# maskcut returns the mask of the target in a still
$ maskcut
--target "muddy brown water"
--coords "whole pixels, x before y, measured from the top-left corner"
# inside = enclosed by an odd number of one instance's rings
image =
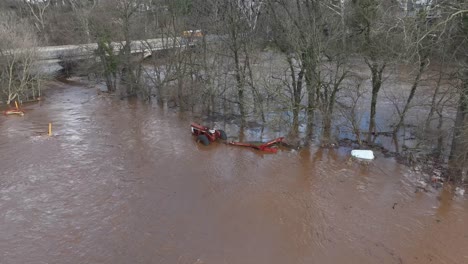
[[[0,263],[243,263],[425,263],[468,263],[468,199],[454,194],[450,187],[428,192],[415,192],[418,175],[393,160],[380,157],[368,166],[349,162],[349,149],[282,151],[275,155],[263,155],[253,150],[217,144],[206,147],[197,145],[189,133],[190,116],[155,106],[96,95],[96,91],[69,82],[48,95],[40,104],[26,106],[25,117],[0,117]],[[53,123],[54,138],[44,136],[49,121]]]

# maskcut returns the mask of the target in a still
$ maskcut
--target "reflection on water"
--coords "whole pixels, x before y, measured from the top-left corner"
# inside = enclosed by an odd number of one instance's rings
[[[95,91],[71,84],[63,85],[63,89],[54,92],[40,105],[28,105],[26,117],[20,118],[0,117],[0,215],[0,263],[468,263],[468,229],[465,222],[468,217],[468,200],[454,195],[448,187],[440,191],[433,190],[429,193],[415,192],[417,176],[391,159],[379,158],[369,166],[348,161],[349,149],[315,149],[296,151],[282,151],[275,155],[263,155],[253,150],[217,144],[206,147],[196,144],[190,135],[188,127],[192,119],[189,115],[133,101],[122,101],[106,96],[97,96]],[[53,123],[55,136],[51,139],[44,136],[49,121]],[[235,138],[235,127],[219,124]],[[265,134],[263,140],[275,137],[275,133]],[[246,132],[253,141],[256,132]]]

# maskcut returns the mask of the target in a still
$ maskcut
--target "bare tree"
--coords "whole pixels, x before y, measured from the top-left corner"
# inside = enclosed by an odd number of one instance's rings
[[[34,24],[40,36],[44,38],[46,43],[47,41],[46,24],[46,12],[49,8],[51,4],[51,0],[23,0],[30,14]]]
[[[356,0],[351,3],[352,11],[350,19],[350,23],[355,32],[353,38],[356,43],[357,50],[362,56],[371,73],[371,78],[372,90],[369,125],[367,141],[369,144],[373,142],[372,134],[376,134],[376,121],[375,121],[377,109],[378,96],[383,83],[383,73],[391,59],[395,55],[394,50],[398,50],[397,46],[400,42],[398,26],[399,22],[398,17],[399,7],[385,1],[375,0]]]
[[[401,58],[401,61],[410,63],[410,65],[414,65],[415,71],[415,75],[411,85],[410,92],[404,105],[401,111],[397,106],[398,120],[393,129],[393,133],[395,137],[404,123],[405,117],[411,106],[412,101],[420,84],[421,79],[430,64],[431,57],[434,57],[433,51],[434,47],[439,49],[443,47],[437,46],[435,37],[429,37],[422,41],[419,41],[420,37],[430,31],[431,27],[427,22],[427,18],[424,16],[414,16],[403,18],[408,22],[403,24],[403,29],[406,33],[404,38],[406,49],[407,51],[402,54],[405,58]]]
[[[326,145],[331,143],[332,123],[335,105],[338,98],[338,94],[343,87],[343,82],[349,73],[346,65],[344,61],[339,59],[335,62],[333,62],[332,66],[324,71],[324,75],[325,77],[320,90],[319,95],[320,108],[322,113],[323,132],[322,135],[322,144]]]
[[[341,114],[344,119],[344,127],[351,131],[359,145],[362,145],[362,141],[361,124],[363,118],[362,105],[362,101],[364,96],[366,92],[363,86],[364,79],[356,75],[352,75],[347,80],[347,89],[344,90],[342,98],[338,98],[338,108]]]
[[[23,21],[15,15],[10,13],[2,13],[0,16],[0,88],[2,99],[8,104],[15,100],[20,102],[28,99],[32,97],[40,96],[40,76],[37,70],[36,48],[38,43],[34,32],[26,21]]]
[[[237,0],[238,2],[238,7],[243,14],[243,15],[246,19],[250,29],[255,30],[257,26],[257,22],[261,12],[264,7],[265,3],[265,0]]]
[[[86,43],[91,43],[91,37],[90,22],[89,20],[90,14],[95,7],[97,6],[98,2],[97,0],[89,1],[71,0],[67,0],[73,12],[77,18],[81,27],[85,34],[86,38]]]

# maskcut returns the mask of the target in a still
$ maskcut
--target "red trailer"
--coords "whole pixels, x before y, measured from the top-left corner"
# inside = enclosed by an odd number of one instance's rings
[[[195,123],[191,123],[191,134],[197,137],[197,142],[200,142],[206,146],[218,139],[227,140],[226,133],[222,130],[218,130],[214,129]],[[261,151],[273,153],[276,153],[278,149],[274,146],[281,143],[282,143],[285,137],[280,137],[265,143],[258,144],[237,142],[228,142],[229,145],[248,147]]]
[[[273,153],[276,153],[278,149],[273,146],[275,145],[283,142],[284,138],[285,137],[281,137],[259,145],[249,143],[235,142],[229,142],[230,145],[240,146],[253,148],[261,151]]]

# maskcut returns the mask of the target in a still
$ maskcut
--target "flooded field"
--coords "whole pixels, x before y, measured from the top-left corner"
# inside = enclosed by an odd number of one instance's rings
[[[409,168],[380,156],[371,164],[364,165],[349,161],[349,149],[310,149],[298,151],[284,150],[275,155],[264,155],[253,150],[218,144],[205,147],[197,144],[189,132],[189,123],[196,120],[188,114],[135,101],[122,101],[112,97],[96,95],[96,90],[74,83],[67,83],[50,92],[43,102],[25,107],[25,117],[0,117],[0,263],[169,263],[208,264],[361,263],[433,263],[456,264],[468,263],[468,198],[454,194],[449,185],[437,191],[428,187],[428,193],[416,188],[420,177]],[[54,136],[50,138],[45,135],[49,121],[53,124]]]

